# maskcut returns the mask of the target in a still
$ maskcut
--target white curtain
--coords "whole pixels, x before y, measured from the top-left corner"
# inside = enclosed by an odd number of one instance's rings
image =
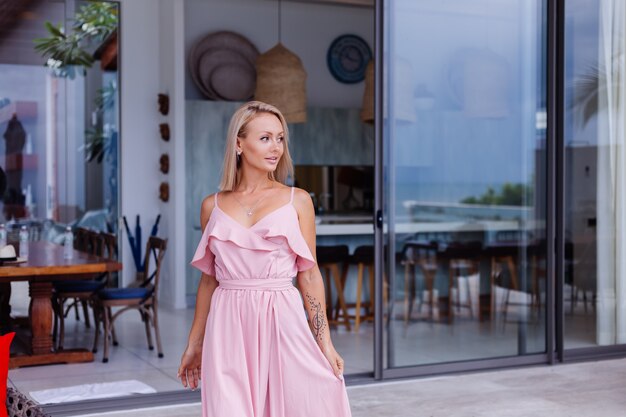
[[[597,246],[597,331],[596,336],[598,345],[608,345],[626,343],[626,73],[625,57],[626,31],[626,0],[601,0],[599,70],[599,109],[607,109],[598,114]]]

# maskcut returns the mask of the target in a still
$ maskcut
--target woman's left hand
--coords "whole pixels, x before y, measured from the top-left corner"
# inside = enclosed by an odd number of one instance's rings
[[[335,374],[338,379],[343,380],[344,365],[344,361],[343,359],[332,346],[321,350],[324,355],[329,362]]]

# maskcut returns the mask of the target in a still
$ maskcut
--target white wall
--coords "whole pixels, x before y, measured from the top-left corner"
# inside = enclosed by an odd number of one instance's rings
[[[121,0],[121,26],[121,214],[127,216],[132,232],[136,214],[141,216],[144,246],[156,216],[161,213],[161,218],[158,236],[168,238],[168,244],[161,277],[160,300],[163,305],[178,308],[185,308],[185,287],[184,270],[186,262],[184,251],[185,232],[184,221],[185,182],[184,173],[184,63],[183,35],[184,19],[183,0]],[[135,269],[125,231],[121,228],[122,234],[124,271],[122,283],[127,284],[134,279]],[[170,98],[170,112],[166,117],[158,112],[158,93],[168,94]],[[162,181],[168,181],[170,188],[170,202],[162,202],[159,198],[159,186]],[[167,142],[161,140],[158,127],[161,122],[170,124],[171,140]],[[170,170],[167,175],[159,171],[159,157],[166,152],[170,159]]]
[[[148,234],[153,221],[161,209],[158,197],[159,178],[158,165],[160,150],[158,125],[160,121],[157,105],[157,95],[160,89],[159,60],[159,4],[152,0],[121,0],[121,107],[121,133],[120,138],[121,160],[121,176],[120,180],[121,198],[121,214],[128,218],[132,232],[136,214],[141,216],[144,237]],[[123,284],[126,285],[134,279],[135,269],[126,234],[120,222],[120,229],[122,237]]]
[[[160,297],[165,303],[178,308],[185,308],[185,266],[187,262],[185,250],[185,130],[184,75],[184,0],[160,0],[160,27],[169,29],[160,31],[160,91],[168,95],[170,100],[170,113],[160,118],[170,126],[171,138],[169,142],[161,141],[161,152],[169,154],[170,168],[169,174],[159,174],[162,180],[170,184],[170,202],[160,203],[164,222],[162,236],[168,236],[168,249],[166,253],[165,268]]]
[[[359,35],[368,42],[373,53],[374,39],[374,8],[369,8],[282,1],[282,43],[300,57],[308,74],[307,83],[307,103],[312,106],[351,107],[361,107],[364,86],[363,82],[350,85],[340,83],[334,79],[327,68],[326,55],[329,46],[336,37],[348,33]],[[192,45],[207,34],[215,31],[226,30],[234,31],[246,37],[263,53],[275,45],[278,38],[278,0],[185,0],[185,51],[189,51]],[[186,99],[203,99],[191,78],[185,61]]]

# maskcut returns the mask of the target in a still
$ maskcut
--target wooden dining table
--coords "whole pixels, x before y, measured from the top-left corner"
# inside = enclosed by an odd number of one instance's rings
[[[94,360],[93,352],[87,349],[67,349],[56,351],[53,346],[52,331],[54,313],[51,300],[53,293],[53,282],[83,279],[92,279],[100,273],[119,271],[123,268],[121,263],[86,253],[74,250],[70,259],[64,259],[64,246],[45,241],[34,241],[29,243],[29,255],[27,261],[20,263],[6,263],[0,267],[0,283],[8,283],[16,281],[27,281],[29,285],[29,291],[30,301],[28,319],[30,332],[29,341],[29,351],[25,354],[14,355],[10,359],[9,368],[15,368],[25,366],[61,363],[89,362]]]

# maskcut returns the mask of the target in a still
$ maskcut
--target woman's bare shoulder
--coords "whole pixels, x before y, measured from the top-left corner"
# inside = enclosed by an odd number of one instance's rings
[[[201,219],[202,227],[204,228],[215,206],[215,193],[204,198],[201,204]]]
[[[305,212],[309,212],[307,211],[313,210],[313,205],[311,197],[308,191],[294,186],[294,195],[293,202],[299,214]]]
[[[214,193],[207,196],[202,200],[201,207],[202,211],[207,210],[211,211],[215,205],[215,195],[218,193]]]

